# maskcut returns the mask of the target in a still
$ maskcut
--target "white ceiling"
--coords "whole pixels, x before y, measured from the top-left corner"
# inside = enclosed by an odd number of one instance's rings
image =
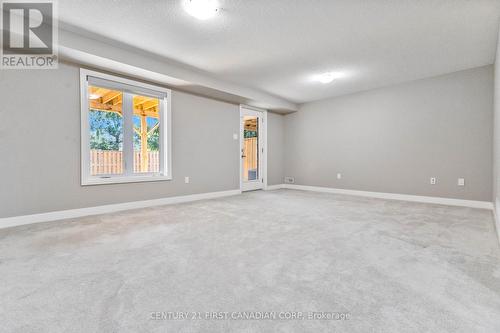
[[[325,98],[494,63],[500,11],[500,0],[220,0],[222,10],[215,18],[201,22],[184,13],[180,0],[59,0],[59,18],[61,26],[96,34],[96,39],[107,38],[130,45],[206,72],[217,78],[259,89],[297,103],[302,103]],[[311,82],[311,76],[326,71],[344,72],[345,77],[327,85]]]

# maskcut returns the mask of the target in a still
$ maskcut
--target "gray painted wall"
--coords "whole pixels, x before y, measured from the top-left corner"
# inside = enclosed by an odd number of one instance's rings
[[[285,148],[284,135],[284,116],[279,114],[269,112],[267,118],[268,124],[268,171],[267,169],[268,177],[268,185],[275,185],[283,183],[284,165],[284,152]]]
[[[80,119],[79,68],[73,65],[61,64],[59,70],[0,71],[0,157],[0,217],[5,217],[92,206],[189,194],[239,189],[239,142],[231,137],[239,131],[239,107],[235,105],[174,91],[172,95],[173,165],[173,180],[164,182],[106,185],[80,187]],[[191,184],[184,184],[184,176],[190,176]]]
[[[294,176],[299,184],[374,191],[437,196],[478,200],[491,200],[493,187],[500,188],[500,182],[492,180],[493,90],[493,66],[488,66],[447,75],[303,105],[299,112],[285,116],[268,113],[268,185],[281,184],[284,175]],[[231,135],[239,132],[239,107],[235,105],[174,91],[173,96],[173,181],[80,187],[80,119],[79,70],[76,65],[61,64],[59,70],[23,71],[2,71],[0,78],[0,162],[0,218],[5,217],[180,195],[237,189],[239,185],[239,143]],[[457,177],[466,177],[466,187],[456,187]],[[438,177],[438,185],[429,185],[430,176]],[[500,161],[500,149],[496,146],[495,161]],[[190,176],[191,184],[184,184],[184,176]],[[337,172],[344,174],[340,181],[335,178]],[[500,114],[499,103],[495,103],[496,114]],[[500,117],[496,117],[496,127],[500,129]]]
[[[497,48],[497,53],[495,61],[495,84],[494,93],[495,97],[494,110],[494,122],[493,161],[493,200],[500,201],[500,182],[498,169],[500,168],[500,33]]]
[[[285,116],[285,176],[294,176],[298,184],[360,190],[490,201],[492,196],[493,84],[493,66],[478,68],[322,101],[302,105],[299,112]],[[458,187],[456,180],[460,177],[466,178],[466,187]],[[437,177],[437,185],[429,185],[429,177]],[[343,179],[336,180],[336,173],[342,173]]]
[[[500,163],[500,33],[499,38],[497,45],[497,50],[495,63],[494,68],[494,125],[493,156],[493,200],[495,204],[496,210],[500,209],[500,179],[499,175]],[[500,239],[500,219],[496,219],[497,227],[497,232]],[[497,210],[497,214],[499,213]]]

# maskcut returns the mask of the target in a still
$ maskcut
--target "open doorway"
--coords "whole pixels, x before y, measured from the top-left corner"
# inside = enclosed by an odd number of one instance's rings
[[[265,176],[267,167],[265,155],[267,151],[266,146],[266,125],[267,111],[241,106],[240,109],[240,148],[241,158],[240,187],[242,191],[256,190],[265,188]]]

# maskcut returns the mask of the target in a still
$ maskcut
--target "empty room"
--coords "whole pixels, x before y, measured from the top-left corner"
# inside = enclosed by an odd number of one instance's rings
[[[0,0],[0,332],[500,332],[500,0],[144,0],[46,0],[34,1]]]

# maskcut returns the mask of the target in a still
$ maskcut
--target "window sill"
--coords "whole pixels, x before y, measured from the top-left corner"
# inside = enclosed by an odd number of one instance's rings
[[[81,184],[83,186],[102,185],[113,184],[132,183],[153,182],[164,181],[168,181],[172,180],[172,176],[154,176],[148,175],[146,176],[137,176],[121,177],[99,178],[95,177],[83,180]]]

